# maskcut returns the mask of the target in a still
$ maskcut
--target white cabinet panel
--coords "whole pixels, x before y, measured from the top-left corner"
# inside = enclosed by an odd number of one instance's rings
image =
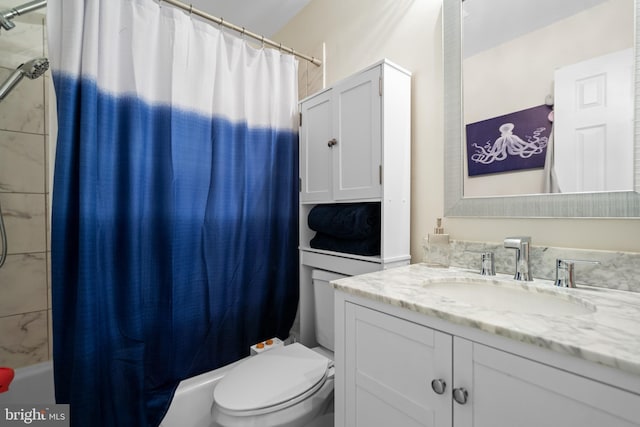
[[[398,408],[393,406],[384,400],[362,389],[358,389],[356,405],[357,412],[354,427],[394,426],[397,427],[421,427],[427,425],[435,425],[431,421],[427,422],[426,420],[419,421],[414,418],[409,417]]]
[[[438,426],[451,424],[451,400],[446,392],[440,396],[432,390],[431,381],[435,379],[443,379],[446,383],[450,377],[451,351],[451,336],[390,316],[357,305],[347,304],[345,316],[346,390],[346,403],[345,426],[360,426],[385,425],[378,422],[371,424],[372,420],[395,419],[394,426]]]
[[[328,145],[329,141],[333,138],[332,133],[332,123],[333,117],[332,113],[331,90],[322,93],[305,103],[301,104],[301,110],[304,123],[300,130],[300,170],[302,187],[300,194],[301,201],[328,201],[332,199],[331,181],[330,170],[331,172],[332,153]]]
[[[454,404],[454,418],[456,427],[508,427],[512,426],[527,427],[552,426],[575,427],[595,427],[608,426],[625,427],[638,426],[640,422],[638,407],[640,396],[570,373],[476,343],[454,337],[454,369],[456,386],[463,382],[468,389],[470,398],[466,405]]]
[[[334,127],[336,134],[336,145],[332,147],[333,155],[333,194],[335,200],[374,198],[380,197],[382,184],[381,179],[381,94],[380,90],[381,80],[381,67],[377,67],[355,76],[348,81],[334,88],[334,99],[336,103],[334,111]]]

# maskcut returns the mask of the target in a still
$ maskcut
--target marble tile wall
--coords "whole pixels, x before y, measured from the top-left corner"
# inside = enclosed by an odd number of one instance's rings
[[[557,258],[566,259],[598,261],[597,265],[575,264],[575,279],[578,286],[581,284],[636,292],[640,292],[640,253],[588,250],[541,246],[537,246],[533,240],[530,250],[530,258],[532,274],[535,278],[555,280],[555,262]],[[496,272],[500,273],[511,274],[515,273],[515,250],[503,248],[503,243],[474,242],[454,240],[451,244],[451,266],[469,268],[480,271],[480,252],[493,252]]]
[[[50,328],[48,203],[49,187],[47,176],[49,167],[48,146],[48,129],[47,88],[51,80],[47,77],[34,80],[24,78],[0,103],[0,201],[7,233],[8,248],[6,264],[0,269],[0,366],[21,367],[50,359]],[[14,19],[16,26],[12,31],[2,31],[0,38],[0,80],[4,81],[18,65],[29,60],[46,55],[45,41],[44,11]],[[5,0],[0,0],[0,7],[5,8],[11,5]]]
[[[326,57],[325,52],[325,46],[323,42],[311,52],[305,52],[305,54],[319,59],[323,62],[321,66],[317,66],[305,60],[300,60],[298,70],[298,98],[301,100],[325,88],[325,78],[324,74]]]

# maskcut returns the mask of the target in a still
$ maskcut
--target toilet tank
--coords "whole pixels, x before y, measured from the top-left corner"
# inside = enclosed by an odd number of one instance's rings
[[[333,288],[329,282],[335,280],[348,276],[322,270],[312,270],[312,281],[314,289],[314,313],[316,341],[323,347],[328,349],[334,352],[334,292]]]

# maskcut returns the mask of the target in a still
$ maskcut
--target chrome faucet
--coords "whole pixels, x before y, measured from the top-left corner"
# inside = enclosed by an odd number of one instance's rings
[[[516,249],[515,258],[516,262],[514,280],[531,281],[533,280],[530,267],[530,258],[529,254],[531,238],[522,236],[520,237],[509,237],[504,239],[504,247],[510,249]]]
[[[574,266],[576,263],[591,264],[601,264],[597,261],[576,260],[570,259],[556,259],[556,275],[555,286],[561,287],[576,288],[574,270]]]

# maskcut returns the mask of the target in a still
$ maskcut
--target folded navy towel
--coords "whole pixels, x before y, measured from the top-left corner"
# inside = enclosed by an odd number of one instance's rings
[[[312,208],[308,216],[308,222],[309,228],[315,231],[342,239],[362,239],[377,236],[379,237],[381,216],[379,203],[366,203],[336,204],[318,205]]]
[[[311,239],[310,246],[313,248],[333,251],[366,256],[375,256],[380,255],[380,235],[370,237],[363,239],[342,239],[321,233],[316,233],[315,237]]]

